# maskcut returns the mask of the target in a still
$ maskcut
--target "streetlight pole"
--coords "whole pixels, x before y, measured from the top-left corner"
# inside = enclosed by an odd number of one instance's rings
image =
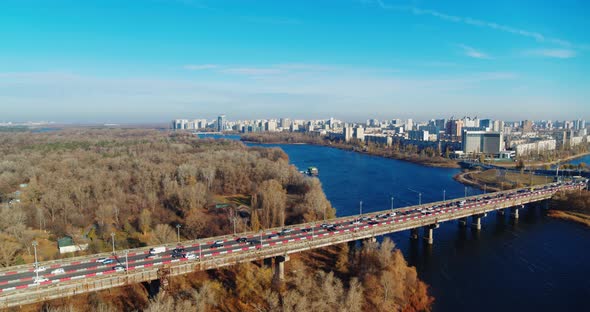
[[[418,193],[419,199],[419,205],[421,205],[421,200],[422,194],[420,193]]]
[[[467,187],[465,187],[464,190],[464,196],[466,199],[467,195]]]
[[[202,244],[200,240],[199,242],[199,260],[201,263],[202,259]]]
[[[363,202],[361,201],[360,200],[359,207],[359,216],[362,216],[362,206]]]
[[[126,268],[126,272],[128,272],[129,268],[128,257],[128,250],[126,250],[125,253]]]
[[[484,194],[486,194],[487,188],[487,184],[484,184]]]
[[[178,224],[176,225],[177,231],[177,242],[180,243],[180,238],[179,233],[181,226],[182,225]]]
[[[394,198],[392,195],[391,200],[391,211],[393,214],[394,208]]]
[[[111,232],[112,242],[112,247],[113,251],[112,252],[114,256],[115,254],[115,240],[114,242],[115,233],[113,232]]]
[[[446,201],[446,190],[443,190],[443,201]]]
[[[36,280],[40,279],[39,278],[38,261],[37,256],[37,252],[36,248],[38,244],[38,242],[37,241],[33,241],[32,244],[34,248],[35,262],[35,266],[36,276]]]

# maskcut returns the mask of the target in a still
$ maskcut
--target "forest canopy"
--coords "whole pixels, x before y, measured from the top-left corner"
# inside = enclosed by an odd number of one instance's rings
[[[13,247],[0,265],[10,265],[19,262],[18,255],[30,253],[29,246],[34,237],[47,232],[52,241],[66,234],[91,244],[89,252],[107,251],[111,232],[115,232],[117,247],[126,248],[176,241],[176,225],[181,224],[181,238],[191,239],[231,233],[234,222],[238,232],[291,224],[323,217],[324,210],[329,218],[335,214],[321,189],[319,180],[303,176],[288,161],[287,155],[281,149],[248,147],[240,142],[228,140],[201,139],[186,133],[175,133],[153,130],[70,129],[52,133],[0,133],[0,199],[3,203],[3,213],[0,220],[0,244]],[[41,254],[42,258],[53,258],[56,254]]]

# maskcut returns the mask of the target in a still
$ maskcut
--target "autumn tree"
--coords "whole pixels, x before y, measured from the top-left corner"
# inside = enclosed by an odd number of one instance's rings
[[[262,182],[258,189],[259,204],[262,211],[261,217],[262,225],[263,227],[268,228],[276,226],[283,226],[285,220],[286,196],[286,192],[278,181],[271,179]]]

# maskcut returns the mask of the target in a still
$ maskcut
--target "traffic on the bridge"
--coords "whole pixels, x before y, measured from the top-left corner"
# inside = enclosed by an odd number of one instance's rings
[[[137,270],[154,266],[186,261],[198,261],[221,256],[226,254],[261,249],[271,246],[305,240],[310,240],[328,235],[337,235],[354,231],[358,231],[393,223],[398,224],[421,218],[431,218],[438,215],[457,211],[473,209],[479,206],[493,203],[498,204],[516,199],[547,193],[553,193],[559,190],[573,190],[587,187],[588,179],[579,179],[574,181],[553,183],[529,188],[484,194],[409,207],[362,214],[332,221],[328,220],[296,225],[276,231],[263,231],[259,233],[248,233],[228,239],[211,238],[202,242],[179,243],[176,247],[156,246],[149,249],[133,250],[117,253],[109,257],[88,256],[85,260],[69,262],[65,258],[62,263],[52,264],[37,263],[27,270],[15,271],[8,268],[0,271],[0,296],[15,290],[33,287],[42,287],[53,284],[111,274],[124,274],[128,271]]]

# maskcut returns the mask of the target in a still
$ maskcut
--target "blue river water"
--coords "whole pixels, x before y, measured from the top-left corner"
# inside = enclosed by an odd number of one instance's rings
[[[430,246],[421,241],[410,241],[408,230],[390,236],[403,253],[409,264],[416,267],[420,278],[430,286],[429,292],[435,297],[434,311],[590,311],[590,229],[583,226],[547,217],[544,211],[537,208],[526,208],[517,223],[508,217],[492,213],[482,220],[482,230],[478,231],[458,227],[456,222],[443,223],[434,233],[434,245]],[[278,146],[288,153],[291,163],[303,171],[309,166],[316,166],[326,195],[341,217],[359,212],[359,202],[363,200],[363,212],[390,209],[390,196],[394,196],[395,208],[419,203],[419,192],[423,203],[440,200],[444,197],[451,198],[464,196],[465,187],[451,178],[459,169],[430,168],[406,162],[355,153],[326,147],[307,145],[263,145],[268,147]],[[479,194],[479,190],[467,188],[468,194]]]
[[[586,164],[586,165],[590,166],[590,155],[587,155],[582,157],[574,159],[573,159],[567,162],[567,163],[571,164],[575,164],[576,165],[582,163]]]

